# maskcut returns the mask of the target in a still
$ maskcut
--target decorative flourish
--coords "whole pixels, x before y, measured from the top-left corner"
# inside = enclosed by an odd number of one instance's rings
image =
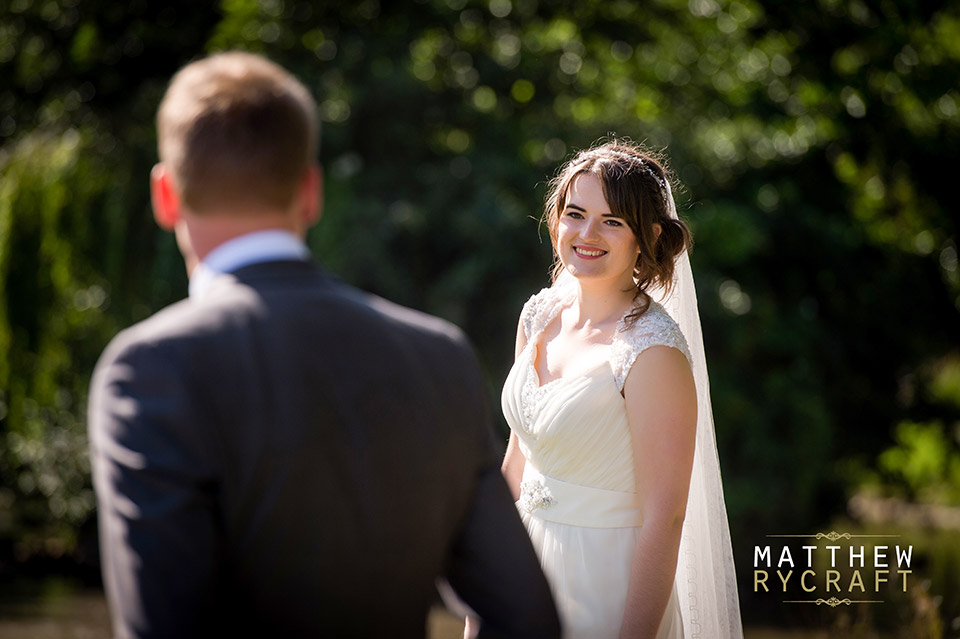
[[[539,480],[534,481],[525,481],[520,484],[521,492],[519,503],[524,510],[529,513],[541,508],[545,509],[557,503],[547,487]]]
[[[825,538],[831,541],[836,541],[841,538],[848,539],[852,538],[850,533],[837,533],[836,531],[832,531],[828,533],[817,533],[815,538],[820,539]]]
[[[849,606],[853,601],[848,598],[841,600],[835,597],[831,597],[831,598],[827,600],[819,599],[816,600],[816,604],[820,605],[824,603],[832,607],[836,607],[842,604]]]
[[[827,539],[831,541],[837,541],[838,539],[867,538],[897,538],[901,535],[881,534],[862,534],[840,533],[833,531],[827,533],[819,532],[815,534],[769,534],[765,537],[774,538],[809,538],[813,537],[817,539]]]
[[[784,603],[812,603],[818,606],[825,604],[831,607],[836,607],[842,605],[846,605],[866,603],[883,603],[883,600],[852,600],[848,598],[843,599],[839,599],[836,597],[832,597],[828,599],[819,598],[815,600],[794,600],[784,601]]]

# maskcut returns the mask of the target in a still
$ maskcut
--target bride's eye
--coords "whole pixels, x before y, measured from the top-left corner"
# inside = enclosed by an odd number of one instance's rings
[[[611,219],[606,221],[606,222],[609,226],[618,227],[624,226],[623,225],[623,224],[620,220]]]
[[[582,219],[582,216],[583,217],[581,213],[575,210],[568,210],[565,212],[565,216],[574,218],[575,219]]]

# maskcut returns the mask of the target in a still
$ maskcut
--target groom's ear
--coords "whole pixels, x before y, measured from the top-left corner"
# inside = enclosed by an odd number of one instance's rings
[[[319,165],[315,164],[310,166],[305,173],[300,185],[300,222],[305,230],[314,224],[320,219],[323,209],[323,174],[322,169]]]
[[[171,172],[163,163],[157,163],[151,171],[150,180],[151,201],[155,220],[160,227],[167,231],[173,231],[182,217],[180,197],[175,186]]]

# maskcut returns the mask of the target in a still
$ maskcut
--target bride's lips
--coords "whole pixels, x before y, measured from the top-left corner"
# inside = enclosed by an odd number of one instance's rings
[[[585,259],[596,259],[605,255],[607,251],[587,246],[574,246],[573,250],[578,257]]]

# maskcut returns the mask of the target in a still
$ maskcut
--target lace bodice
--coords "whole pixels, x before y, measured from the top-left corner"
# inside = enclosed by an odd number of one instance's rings
[[[610,364],[618,390],[622,391],[627,374],[640,353],[651,346],[662,345],[678,348],[690,362],[691,356],[685,339],[677,324],[660,304],[651,301],[648,310],[629,327],[623,317],[618,324],[611,347]],[[528,344],[536,342],[539,335],[556,316],[575,296],[575,288],[569,286],[562,288],[553,287],[543,289],[526,302],[521,313],[521,319]]]
[[[541,386],[534,364],[540,334],[576,294],[576,289],[571,286],[544,289],[529,299],[521,314],[521,321],[528,344],[519,354],[505,384],[502,399],[504,414],[512,430],[517,433],[520,448],[527,460],[545,474],[577,484],[631,492],[635,490],[630,432],[621,392],[626,378],[638,355],[651,346],[662,345],[678,348],[689,360],[690,356],[684,336],[662,306],[652,301],[649,309],[629,327],[622,319],[615,332],[608,359],[579,374],[555,379]]]

